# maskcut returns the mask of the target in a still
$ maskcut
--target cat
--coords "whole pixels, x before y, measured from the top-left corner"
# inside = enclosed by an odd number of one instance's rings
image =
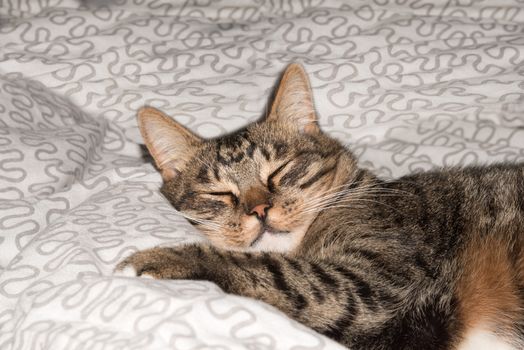
[[[117,265],[116,271],[128,275],[167,279],[207,280],[215,283],[226,292],[265,301],[298,321],[352,349],[524,349],[524,164],[505,164],[448,168],[408,175],[392,181],[382,180],[360,166],[350,151],[319,128],[308,77],[300,64],[291,64],[286,68],[268,116],[232,134],[214,139],[202,139],[160,111],[150,107],[143,107],[138,114],[139,129],[164,181],[161,191],[170,203],[207,237],[210,243],[171,247],[159,247],[137,252]]]

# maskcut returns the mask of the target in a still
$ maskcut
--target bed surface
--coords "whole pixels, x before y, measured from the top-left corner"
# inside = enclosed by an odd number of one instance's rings
[[[347,143],[365,166],[388,178],[437,166],[524,160],[524,1],[454,0],[293,1],[253,0],[231,1],[210,0],[176,1],[158,0],[81,1],[65,0],[0,0],[0,349],[332,349],[343,348],[260,302],[226,294],[210,282],[186,281],[159,281],[111,276],[115,264],[134,251],[158,245],[173,245],[203,240],[185,220],[177,215],[158,192],[161,180],[144,151],[136,123],[136,109],[147,104],[161,109],[202,136],[213,137],[239,128],[263,116],[269,96],[285,65],[300,61],[309,74],[322,130]]]

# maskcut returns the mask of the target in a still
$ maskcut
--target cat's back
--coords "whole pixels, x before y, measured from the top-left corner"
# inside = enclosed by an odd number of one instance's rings
[[[463,167],[447,167],[425,172],[419,172],[404,176],[398,179],[387,183],[392,187],[404,189],[414,193],[426,192],[426,196],[430,196],[434,199],[438,199],[440,194],[445,197],[449,191],[453,191],[459,200],[462,196],[466,200],[465,205],[485,203],[485,201],[500,199],[516,199],[517,194],[524,194],[524,163],[498,163],[490,165],[475,165]],[[521,205],[524,209],[524,198],[521,203],[514,203]]]
[[[474,231],[481,235],[489,234],[494,228],[498,229],[509,225],[508,230],[520,228],[524,217],[524,163],[501,163],[487,166],[454,167],[441,169],[404,176],[399,179],[388,183],[385,187],[397,190],[398,196],[382,197],[382,201],[390,202],[389,204],[404,208],[409,215],[423,216],[427,222],[423,222],[421,226],[436,225],[436,227],[424,227],[433,229],[445,227],[456,235],[462,232]],[[416,208],[416,213],[409,209]]]

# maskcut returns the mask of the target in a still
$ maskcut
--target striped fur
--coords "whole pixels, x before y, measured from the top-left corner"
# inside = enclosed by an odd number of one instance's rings
[[[162,192],[174,207],[209,238],[211,245],[193,245],[175,248],[155,248],[134,254],[120,264],[117,269],[132,267],[136,274],[169,279],[201,279],[213,281],[227,292],[263,300],[310,327],[353,349],[470,349],[487,339],[501,348],[519,349],[524,347],[524,164],[510,164],[444,169],[406,176],[393,181],[383,181],[358,166],[352,154],[338,142],[324,134],[318,128],[307,77],[299,65],[291,65],[284,75],[268,118],[233,134],[211,140],[201,140],[157,110],[147,107],[139,112],[141,129],[147,145],[165,179]]]

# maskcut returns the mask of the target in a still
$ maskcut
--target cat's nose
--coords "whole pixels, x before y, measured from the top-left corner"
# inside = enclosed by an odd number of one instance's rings
[[[255,214],[259,220],[264,220],[267,215],[268,210],[272,207],[271,206],[270,204],[261,204],[257,205],[251,209],[250,214]]]

